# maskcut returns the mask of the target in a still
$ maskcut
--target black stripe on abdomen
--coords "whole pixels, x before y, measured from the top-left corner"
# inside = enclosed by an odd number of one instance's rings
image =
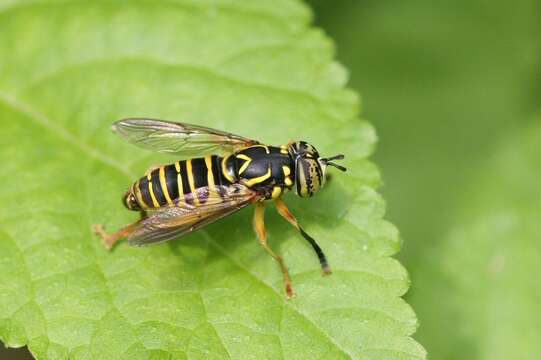
[[[177,172],[174,164],[170,165],[168,165],[164,167],[165,172],[165,178],[167,186],[168,193],[170,197],[173,201],[177,199],[178,199],[179,195],[177,177]]]
[[[144,206],[145,204],[147,208],[153,208],[153,202],[149,193],[148,180],[146,176],[142,178],[138,181],[139,186],[139,190],[141,194],[141,197],[144,202]]]
[[[182,187],[183,193],[184,195],[192,193],[190,188],[187,172],[186,162],[184,159],[183,161],[179,161],[180,173],[182,181]]]
[[[159,205],[159,206],[163,206],[167,204],[167,201],[161,186],[159,172],[161,171],[158,169],[156,169],[151,172],[151,176],[152,188],[154,195]]]
[[[204,158],[197,158],[191,160],[192,168],[192,172],[194,183],[194,188],[196,189],[208,186],[208,182],[207,173],[208,170]]]
[[[213,155],[211,159],[212,167],[212,172],[214,180],[216,186],[223,185],[228,184],[224,182],[223,177],[221,169],[221,162],[222,158],[218,156],[214,155]]]

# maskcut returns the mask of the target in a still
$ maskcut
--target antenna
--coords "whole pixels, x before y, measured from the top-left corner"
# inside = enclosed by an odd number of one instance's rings
[[[340,160],[344,159],[345,156],[343,154],[339,154],[328,158],[322,158],[321,161],[342,171],[345,172],[347,171],[347,167],[346,169],[345,167],[332,162],[332,160]]]

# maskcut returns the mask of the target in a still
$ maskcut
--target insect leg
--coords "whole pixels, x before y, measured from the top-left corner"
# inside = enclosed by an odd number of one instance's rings
[[[105,230],[103,226],[99,224],[92,227],[93,232],[101,238],[104,245],[108,250],[112,249],[116,242],[130,235],[137,227],[139,223],[143,218],[142,219],[123,228],[116,232],[112,234],[108,234]]]
[[[298,223],[296,219],[286,206],[285,202],[280,198],[275,199],[276,208],[280,215],[283,217],[295,227],[298,229],[301,234],[312,246],[318,257],[322,270],[322,275],[327,275],[331,274],[331,269],[327,261],[325,254],[314,239],[306,233]]]
[[[266,233],[264,222],[264,212],[265,206],[263,202],[258,202],[255,204],[254,223],[254,227],[260,243],[263,247],[278,263],[284,276],[284,281],[286,294],[286,298],[290,298],[294,296],[294,292],[292,286],[291,279],[287,268],[281,257],[275,253],[269,246],[267,242],[267,238]]]

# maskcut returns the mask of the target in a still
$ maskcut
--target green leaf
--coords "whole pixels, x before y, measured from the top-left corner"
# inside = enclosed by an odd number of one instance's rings
[[[404,268],[390,257],[400,249],[399,233],[384,219],[384,202],[374,189],[380,182],[377,168],[367,160],[377,139],[371,125],[358,119],[358,96],[343,88],[348,76],[333,59],[333,45],[319,30],[309,27],[310,13],[301,2],[289,1],[202,1],[6,2],[0,9],[0,101],[2,181],[0,215],[0,338],[9,346],[27,345],[37,358],[153,359],[172,358],[294,358],[424,359],[424,349],[410,338],[417,325],[413,311],[401,298],[410,284]],[[257,243],[251,228],[251,211],[245,210],[183,239],[160,246],[138,249],[122,244],[109,254],[91,232],[91,224],[104,223],[112,230],[135,220],[138,215],[124,210],[118,198],[148,166],[172,160],[139,150],[109,133],[111,121],[128,116],[144,116],[184,121],[225,129],[272,144],[286,143],[290,138],[311,141],[324,154],[346,153],[348,174],[336,173],[323,192],[309,201],[287,196],[291,209],[325,250],[335,274],[322,279],[316,257],[302,238],[272,210],[266,215],[271,246],[283,255],[291,271],[298,297],[285,302],[280,270]]]

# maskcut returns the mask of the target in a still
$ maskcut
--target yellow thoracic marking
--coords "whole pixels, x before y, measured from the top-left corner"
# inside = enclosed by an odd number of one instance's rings
[[[215,182],[212,169],[213,164],[212,163],[212,157],[210,156],[206,156],[205,158],[205,162],[207,169],[207,179],[208,183],[209,191],[214,191],[215,189]]]
[[[268,146],[267,145],[257,144],[259,145],[254,145],[250,147],[260,147],[264,148],[267,154],[270,154],[270,150]]]
[[[222,160],[221,166],[222,168],[222,173],[227,180],[232,183],[234,182],[234,180],[229,173],[226,165],[228,158],[229,160],[230,155],[225,157]]]
[[[283,154],[288,154],[288,150],[287,150],[286,146],[282,145],[280,147],[280,152]]]
[[[159,207],[159,204],[155,196],[153,189],[153,184],[151,180],[149,178],[148,185],[149,191],[153,204],[154,207],[157,208]]]
[[[291,187],[293,184],[293,183],[290,177],[286,177],[284,181],[284,182],[287,187]]]
[[[194,176],[192,168],[192,164],[191,159],[186,161],[188,179],[190,190],[193,196],[194,202],[195,205],[199,205],[199,198],[196,196],[195,191]]]
[[[179,172],[180,174],[180,161],[176,161],[178,162],[175,162],[175,168],[178,174]]]
[[[273,200],[274,199],[278,198],[281,194],[281,188],[277,186],[276,185],[273,189],[271,196]]]
[[[159,175],[160,183],[162,190],[162,192],[164,195],[168,204],[171,204],[172,202],[168,191],[167,184],[165,176],[165,168],[163,165],[159,170]]]
[[[267,172],[263,175],[255,178],[250,179],[245,181],[245,185],[249,187],[262,182],[266,180],[271,177],[271,169],[269,165]]]
[[[286,165],[282,166],[282,169],[285,177],[289,176],[291,174],[291,170],[289,166],[284,166]]]
[[[249,165],[251,163],[252,159],[246,155],[242,154],[237,154],[236,157],[245,161],[241,167],[238,172],[239,175],[243,173]]]
[[[140,189],[140,182],[138,181],[134,184],[133,188],[133,192],[135,193],[136,198],[138,202],[143,208],[148,206],[143,199],[142,196]]]

